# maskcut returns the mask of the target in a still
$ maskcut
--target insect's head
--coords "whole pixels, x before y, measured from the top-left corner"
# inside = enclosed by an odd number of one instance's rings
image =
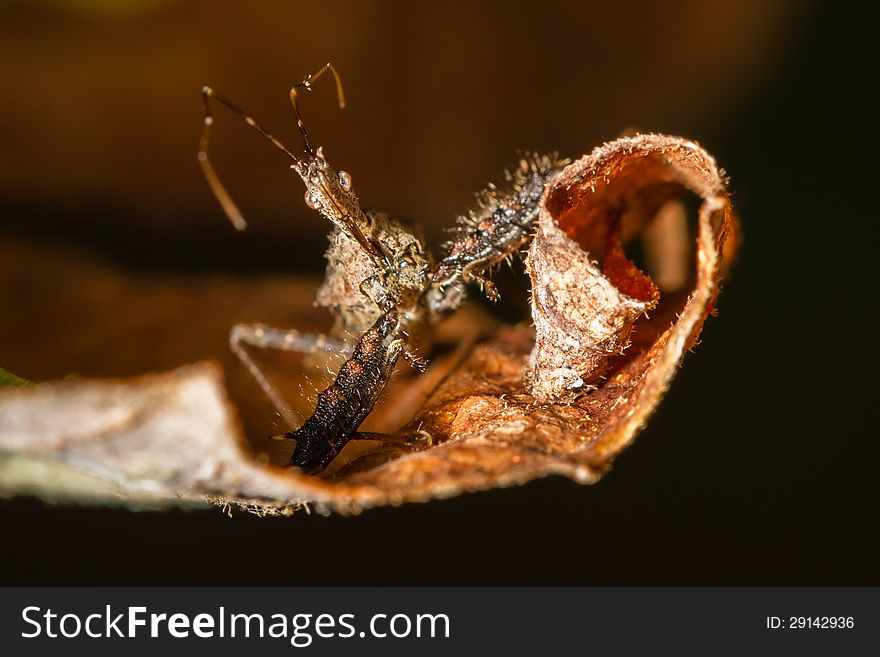
[[[290,102],[295,113],[304,148],[304,156],[294,157],[294,163],[291,167],[301,178],[306,186],[305,201],[307,206],[316,210],[340,228],[343,232],[356,241],[378,265],[388,265],[390,255],[380,242],[372,237],[372,221],[362,210],[353,189],[351,175],[344,171],[338,171],[329,165],[324,155],[323,147],[313,148],[300,112],[298,101],[299,89],[311,91],[313,82],[327,72],[331,72],[335,81],[339,107],[345,108],[345,99],[341,80],[335,68],[328,62],[323,68],[305,78],[301,84],[295,85],[290,89]]]
[[[345,226],[353,220],[357,221],[362,213],[357,197],[353,189],[351,176],[347,172],[335,170],[326,160],[321,146],[297,161],[289,167],[299,175],[306,187],[304,199],[307,206],[315,210],[348,232]]]
[[[345,171],[336,171],[326,160],[322,146],[297,159],[290,168],[299,175],[306,187],[304,199],[307,206],[317,211],[336,225],[349,237],[356,241],[375,262],[377,266],[389,266],[391,254],[374,233],[376,228],[370,216],[363,211],[353,188],[351,175]]]

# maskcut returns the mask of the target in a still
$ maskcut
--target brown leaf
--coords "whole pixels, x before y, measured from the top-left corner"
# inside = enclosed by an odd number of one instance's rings
[[[657,305],[659,293],[652,283],[627,260],[619,243],[619,230],[610,231],[604,266],[605,275],[596,262],[559,228],[552,217],[546,212],[540,217],[537,232],[529,252],[529,272],[532,283],[532,312],[536,333],[536,340],[526,376],[529,392],[540,401],[572,401],[591,387],[587,385],[605,373],[613,355],[622,353],[627,348],[634,323],[643,314]],[[612,282],[612,271],[616,280],[634,283],[626,287]]]
[[[643,135],[610,142],[566,168],[546,193],[538,231],[529,253],[535,331],[525,327],[505,327],[473,346],[464,341],[454,353],[437,359],[427,373],[398,386],[372,423],[399,423],[399,408],[422,407],[401,433],[417,438],[407,443],[352,443],[320,478],[273,466],[249,453],[216,366],[198,365],[163,375],[123,382],[79,381],[0,391],[0,490],[33,492],[141,504],[191,503],[207,498],[261,512],[286,513],[309,501],[320,510],[355,512],[365,507],[452,496],[466,491],[516,484],[547,474],[563,474],[583,483],[595,482],[648,418],[667,388],[686,350],[694,345],[717,296],[720,276],[734,249],[724,245],[735,224],[722,176],[710,155],[691,141],[659,135]],[[688,235],[680,199],[690,194],[700,199],[693,247],[686,251],[680,242]],[[630,261],[624,248],[643,237],[647,264],[657,272],[658,287]],[[457,319],[473,330],[474,318]],[[683,253],[688,253],[687,267],[676,261]]]

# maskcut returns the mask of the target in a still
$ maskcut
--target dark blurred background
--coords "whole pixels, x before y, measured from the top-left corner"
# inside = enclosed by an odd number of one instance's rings
[[[631,128],[684,135],[699,140],[729,173],[746,240],[719,307],[650,424],[602,482],[587,488],[559,478],[432,503],[373,510],[357,517],[227,518],[219,510],[152,512],[54,506],[26,499],[0,501],[4,584],[880,584],[877,465],[874,251],[877,237],[875,104],[868,103],[877,75],[871,23],[838,3],[740,1],[605,3],[232,2],[139,0],[4,1],[0,12],[0,365],[28,379],[45,380],[68,376],[127,376],[212,357],[225,365],[236,401],[263,405],[264,420],[245,420],[249,435],[261,435],[272,414],[226,351],[227,329],[236,320],[299,324],[321,271],[327,227],[302,204],[303,187],[272,148],[218,108],[213,147],[214,162],[251,222],[248,232],[238,234],[226,221],[199,172],[195,155],[201,124],[199,88],[207,82],[236,100],[274,132],[299,145],[286,89],[329,59],[342,72],[349,107],[336,110],[330,83],[302,101],[310,134],[337,167],[349,170],[364,204],[421,221],[434,245],[476,191],[515,159],[516,149],[557,150],[575,157]],[[512,278],[503,283],[506,319],[524,318],[524,299]]]

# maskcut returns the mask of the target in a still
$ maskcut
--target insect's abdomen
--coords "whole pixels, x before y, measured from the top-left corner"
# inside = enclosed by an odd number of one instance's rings
[[[489,188],[478,196],[479,208],[458,221],[461,225],[454,240],[450,243],[434,274],[433,283],[441,287],[455,287],[472,280],[481,280],[480,274],[514,254],[531,238],[533,226],[539,210],[539,203],[546,184],[567,163],[554,156],[542,156],[530,155],[522,159],[519,166],[512,174],[508,174],[505,189]]]
[[[371,411],[387,381],[402,350],[403,342],[395,337],[398,330],[398,311],[390,310],[377,320],[369,330],[361,337],[350,359],[342,365],[333,384],[320,393],[314,413],[296,430],[285,434],[286,438],[295,439],[297,443],[289,465],[298,467],[310,475],[324,469],[349,441],[351,436]]]

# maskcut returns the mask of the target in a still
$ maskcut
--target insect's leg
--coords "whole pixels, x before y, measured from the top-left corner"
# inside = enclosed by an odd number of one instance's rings
[[[462,271],[462,280],[465,282],[473,282],[478,284],[484,294],[490,301],[495,302],[500,301],[500,295],[494,283],[489,279],[479,274],[474,272],[475,266],[465,266]]]
[[[268,380],[246,350],[245,345],[261,348],[266,348],[305,353],[334,352],[343,351],[346,347],[345,342],[329,336],[305,333],[294,330],[281,330],[261,324],[238,324],[233,327],[230,333],[230,348],[244,365],[285,420],[293,424],[296,420],[276,389]]]
[[[311,354],[323,352],[338,352],[346,350],[346,344],[343,340],[327,335],[302,332],[294,329],[278,329],[262,324],[236,324],[230,332],[230,343],[244,343],[258,348],[273,349]]]
[[[428,360],[418,355],[417,353],[410,349],[404,349],[403,355],[412,368],[419,372],[425,372],[429,364]]]
[[[352,440],[363,440],[380,442],[384,445],[412,447],[430,447],[433,443],[433,437],[427,431],[419,430],[418,431],[390,433],[364,432],[358,432],[351,437]]]
[[[350,358],[341,366],[334,382],[319,394],[315,411],[298,429],[285,435],[297,443],[290,462],[291,466],[300,467],[306,474],[314,474],[324,469],[349,441],[358,427],[372,410],[405,346],[405,341],[399,328],[399,313],[392,308],[379,318],[360,338]]]

